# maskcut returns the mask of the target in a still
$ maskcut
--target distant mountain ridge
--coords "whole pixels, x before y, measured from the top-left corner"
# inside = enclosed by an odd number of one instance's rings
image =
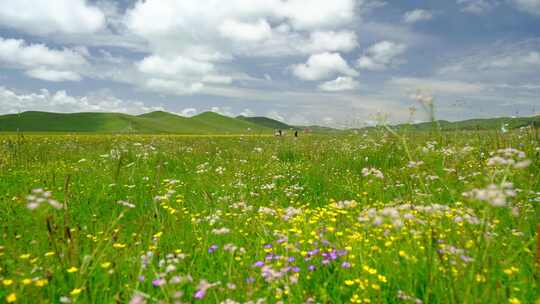
[[[15,131],[30,132],[85,132],[108,133],[137,133],[200,134],[271,134],[278,129],[286,130],[295,129],[309,130],[315,133],[338,133],[342,130],[319,126],[293,126],[277,120],[265,117],[249,117],[243,116],[231,117],[212,112],[206,112],[190,117],[186,117],[163,111],[156,111],[140,115],[133,115],[118,113],[84,112],[80,113],[57,113],[32,111],[16,114],[0,115],[0,132],[11,132]],[[443,131],[458,130],[482,130],[506,128],[508,130],[530,125],[540,126],[540,116],[513,118],[509,117],[463,120],[465,121],[451,122],[442,120],[438,122]],[[421,131],[433,129],[433,122],[415,124],[400,124],[393,127],[400,128],[408,128]]]
[[[164,133],[187,134],[224,134],[273,133],[272,125],[289,126],[281,122],[267,118],[262,124],[246,119],[229,117],[212,112],[206,112],[190,117],[185,117],[162,111],[157,111],[139,115],[132,115],[117,113],[86,112],[80,113],[57,113],[33,111],[16,114],[0,115],[0,132],[18,131],[31,132],[90,132],[113,133]]]

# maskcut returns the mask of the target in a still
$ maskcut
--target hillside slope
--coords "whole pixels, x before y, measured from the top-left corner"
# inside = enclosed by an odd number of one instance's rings
[[[30,111],[17,114],[0,115],[0,132],[18,131],[29,132],[91,132],[114,133],[166,133],[189,134],[237,134],[253,132],[262,133],[260,132],[270,133],[271,129],[245,121],[208,112],[189,118],[165,112],[153,112],[137,116],[117,113],[72,113],[68,114]]]

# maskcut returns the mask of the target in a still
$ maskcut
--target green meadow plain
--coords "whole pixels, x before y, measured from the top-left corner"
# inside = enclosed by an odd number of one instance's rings
[[[0,135],[0,301],[11,303],[431,303],[539,303],[538,224],[540,216],[540,147],[538,130],[528,127],[507,131],[479,131],[426,132],[378,128],[335,135],[303,135],[299,137],[247,136],[235,135],[219,136],[68,134],[28,134],[6,133]],[[137,123],[148,124],[151,118],[138,117]]]

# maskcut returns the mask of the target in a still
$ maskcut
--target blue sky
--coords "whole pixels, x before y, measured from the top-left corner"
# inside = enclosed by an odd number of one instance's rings
[[[382,114],[392,122],[410,120],[410,107],[417,107],[413,120],[426,119],[414,97],[418,91],[435,96],[437,118],[454,120],[476,117],[511,116],[528,116],[540,113],[540,0],[449,0],[445,1],[319,0],[90,0],[20,0],[4,3],[0,8],[0,114],[31,110],[66,112],[99,111],[137,114],[155,110],[165,110],[187,116],[210,110],[229,115],[262,115],[297,124],[326,124],[334,126],[357,126],[369,123]]]

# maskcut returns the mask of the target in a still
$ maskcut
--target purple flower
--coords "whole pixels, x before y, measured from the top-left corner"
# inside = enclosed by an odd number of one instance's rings
[[[263,267],[265,265],[263,261],[258,261],[254,263],[253,266],[256,267]]]
[[[166,280],[162,278],[157,278],[159,279],[156,279],[152,281],[152,285],[158,287],[156,286],[161,286],[165,284],[166,284]]]
[[[272,244],[265,244],[264,247],[265,248],[267,249],[272,248]]]
[[[343,263],[342,261],[341,267],[347,269],[351,267],[351,264],[349,262],[345,261]]]
[[[292,266],[292,271],[296,273],[298,273],[300,270],[298,266],[294,266],[293,268]]]
[[[289,257],[288,259],[288,263],[289,262],[291,263],[295,261],[295,258],[293,257]]]
[[[195,292],[194,297],[196,299],[200,299],[204,298],[204,297],[206,294],[206,290],[202,289],[200,289]]]
[[[313,265],[309,265],[308,268],[309,271],[313,271],[317,268]]]
[[[144,275],[140,275],[138,278],[138,279],[140,282],[144,282],[145,280],[145,276]]]
[[[208,253],[214,253],[218,248],[219,247],[215,244],[213,245],[211,245],[208,249]]]
[[[246,279],[246,283],[251,283],[255,282],[255,279],[253,277],[249,277],[247,278]]]

